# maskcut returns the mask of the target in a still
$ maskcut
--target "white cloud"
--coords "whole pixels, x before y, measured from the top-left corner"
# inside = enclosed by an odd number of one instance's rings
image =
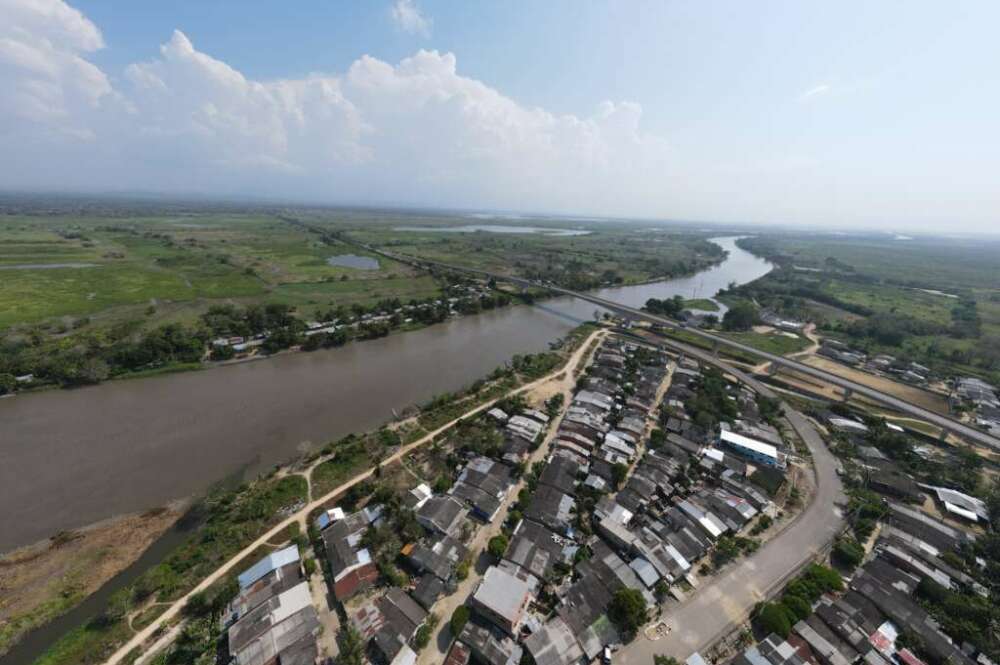
[[[454,54],[422,50],[394,65],[365,55],[340,74],[318,74],[296,79],[258,81],[198,49],[184,33],[176,30],[153,59],[128,66],[113,90],[109,77],[84,58],[103,44],[98,29],[82,15],[56,0],[0,0],[0,62],[5,63],[0,83],[22,93],[7,102],[17,107],[0,118],[0,151],[16,158],[0,160],[0,179],[10,187],[54,186],[241,194],[348,201],[395,202],[476,207],[611,208],[657,189],[668,151],[663,140],[640,131],[642,109],[638,104],[603,102],[590,116],[560,115],[520,104],[485,83],[460,75]],[[17,124],[33,126],[34,132],[9,131]],[[78,138],[91,139],[84,148]]]
[[[98,107],[111,92],[111,86],[105,74],[85,59],[86,55],[104,47],[103,39],[97,27],[79,12],[59,0],[0,0],[0,91],[0,117],[4,118],[4,131],[30,131],[41,123],[57,120],[63,133],[80,137],[89,136],[83,117]]]
[[[823,83],[815,86],[805,91],[798,96],[798,102],[806,102],[821,96],[828,94],[832,91],[832,87],[828,84]]]
[[[408,33],[429,37],[432,24],[432,20],[426,17],[416,5],[414,0],[396,0],[390,8],[390,15],[393,21],[398,28]]]

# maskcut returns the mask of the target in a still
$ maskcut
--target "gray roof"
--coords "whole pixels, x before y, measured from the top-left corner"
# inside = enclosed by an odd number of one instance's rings
[[[520,566],[537,577],[544,578],[550,573],[557,562],[568,563],[572,546],[567,540],[541,525],[525,518],[515,528],[504,558]]]

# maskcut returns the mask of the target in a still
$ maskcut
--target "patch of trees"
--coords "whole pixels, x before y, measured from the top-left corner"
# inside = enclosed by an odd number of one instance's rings
[[[711,429],[720,421],[731,421],[737,417],[738,410],[735,402],[729,398],[728,385],[721,372],[715,368],[704,368],[696,388],[694,397],[686,402],[685,407],[695,423],[706,429]]]
[[[653,298],[648,299],[643,309],[653,314],[675,318],[684,310],[684,299],[679,295],[672,298],[662,300]]]
[[[739,303],[727,310],[722,319],[722,326],[724,330],[731,331],[748,331],[759,321],[756,308],[752,303],[743,301]]]
[[[801,575],[787,585],[780,600],[762,604],[755,612],[754,623],[766,634],[774,633],[783,638],[787,638],[794,624],[810,616],[812,605],[825,593],[840,591],[844,588],[843,580],[838,572],[830,568],[817,564],[811,564]]]
[[[648,613],[646,601],[639,589],[623,588],[616,591],[607,609],[608,618],[614,623],[626,640],[631,640],[648,619]]]

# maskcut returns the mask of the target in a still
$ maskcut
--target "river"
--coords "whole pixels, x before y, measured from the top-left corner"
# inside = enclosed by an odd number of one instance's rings
[[[0,402],[0,552],[118,514],[143,510],[201,492],[242,468],[248,476],[351,432],[370,429],[391,418],[393,412],[471,383],[517,354],[542,351],[577,324],[593,317],[594,305],[562,297],[530,306],[508,307],[406,333],[329,350],[284,355],[202,371],[105,383],[99,386],[22,395]],[[734,236],[714,240],[730,253],[725,262],[691,277],[599,291],[601,297],[640,307],[649,297],[709,297],[732,282],[747,283],[769,272],[770,264],[736,247]]]

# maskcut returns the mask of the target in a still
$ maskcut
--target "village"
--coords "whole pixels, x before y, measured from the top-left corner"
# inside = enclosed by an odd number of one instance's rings
[[[636,654],[656,655],[657,643],[668,644],[673,626],[669,618],[719,572],[791,527],[814,488],[809,454],[774,400],[696,358],[666,351],[629,336],[608,335],[594,351],[592,362],[574,379],[568,405],[561,393],[503,400],[407,461],[365,495],[355,492],[314,513],[308,543],[273,552],[240,575],[240,592],[228,611],[228,655],[238,665],[328,662],[409,665],[428,663],[503,665],[635,662]],[[989,518],[985,503],[954,487],[920,482],[907,471],[911,462],[948,465],[946,454],[927,444],[910,446],[902,428],[839,408],[811,413],[842,465],[837,470],[847,488],[846,531],[772,601],[759,604],[747,621],[700,653],[683,654],[688,665],[734,661],[739,665],[922,665],[992,665],[981,639],[947,634],[925,599],[988,601],[988,591],[968,562],[977,534]],[[965,388],[967,398],[988,402],[986,391]]]

